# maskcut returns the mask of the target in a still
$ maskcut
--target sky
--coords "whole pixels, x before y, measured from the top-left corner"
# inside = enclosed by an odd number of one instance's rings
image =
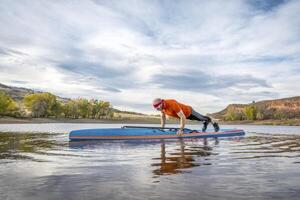
[[[50,92],[63,97],[73,98],[84,97],[110,101],[115,108],[148,113],[156,113],[151,105],[154,98],[171,98],[190,105],[200,113],[218,112],[231,103],[248,103],[261,100],[300,96],[300,0],[233,0],[229,1],[219,0],[172,0],[168,1],[142,0],[65,0],[61,1],[57,0],[0,0],[0,83],[15,86]]]

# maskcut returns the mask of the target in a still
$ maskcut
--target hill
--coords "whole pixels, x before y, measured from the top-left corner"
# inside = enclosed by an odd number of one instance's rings
[[[40,91],[36,91],[34,90],[21,87],[8,86],[0,83],[0,91],[3,91],[10,96],[13,100],[18,102],[22,101],[25,96],[29,94],[39,93],[43,93]],[[71,99],[65,98],[61,98],[63,97],[56,96],[57,100],[62,103],[64,103],[70,100]]]
[[[212,117],[226,121],[247,120],[268,120],[272,119],[277,120],[296,119],[300,119],[300,95],[295,97],[285,98],[282,99],[268,100],[256,102],[253,102],[249,104],[232,104],[228,105],[225,109],[219,112],[211,114]]]
[[[3,91],[16,101],[21,101],[24,97],[25,95],[30,94],[37,93],[33,90],[24,88],[9,86],[5,85],[0,83],[0,91]]]

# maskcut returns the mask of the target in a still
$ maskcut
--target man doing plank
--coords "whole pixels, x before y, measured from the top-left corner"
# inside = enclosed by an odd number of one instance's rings
[[[212,124],[216,133],[217,132],[219,131],[219,126],[216,122],[212,122],[211,118],[207,116],[205,116],[195,111],[191,106],[180,103],[173,99],[163,99],[157,98],[153,100],[153,107],[159,111],[161,111],[161,127],[164,128],[166,121],[166,115],[171,116],[176,118],[180,118],[180,126],[178,131],[177,134],[180,135],[182,134],[186,123],[186,119],[193,120],[201,121],[203,122],[203,126],[202,131],[205,132],[209,123],[213,123]]]

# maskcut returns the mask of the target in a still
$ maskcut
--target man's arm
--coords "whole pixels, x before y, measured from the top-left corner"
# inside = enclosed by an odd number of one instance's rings
[[[182,110],[180,110],[177,114],[179,118],[180,116],[180,127],[178,128],[183,129],[184,129],[186,122],[186,118]]]
[[[166,121],[166,117],[165,113],[162,112],[161,115],[161,127],[164,128],[165,126]]]

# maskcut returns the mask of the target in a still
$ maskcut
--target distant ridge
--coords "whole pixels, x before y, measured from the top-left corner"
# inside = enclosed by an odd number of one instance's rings
[[[211,114],[212,117],[223,120],[228,121],[239,120],[243,120],[247,119],[247,111],[249,114],[249,108],[251,108],[254,115],[254,119],[260,120],[269,119],[291,119],[300,118],[300,96],[293,97],[271,100],[265,100],[257,102],[246,104],[230,104],[224,109],[219,112]]]
[[[9,95],[16,101],[21,101],[24,97],[25,95],[30,94],[37,93],[39,93],[34,91],[34,90],[21,87],[8,86],[1,83],[0,84],[0,91],[4,91],[5,92]]]
[[[40,93],[42,93],[42,91],[38,91],[26,88],[21,87],[9,86],[5,85],[1,83],[0,84],[0,91],[3,91],[7,93],[13,100],[18,101],[22,101],[25,96],[29,94]],[[68,101],[70,100],[69,98],[65,98],[58,96],[56,96],[56,97],[58,101],[63,103]]]

